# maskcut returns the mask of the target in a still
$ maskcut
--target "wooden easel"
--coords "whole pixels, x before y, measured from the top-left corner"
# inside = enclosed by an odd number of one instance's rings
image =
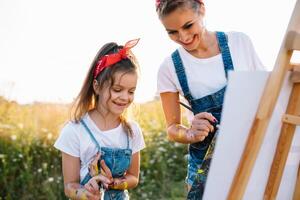
[[[267,129],[271,117],[284,80],[289,70],[292,70],[291,81],[293,82],[293,86],[286,112],[286,113],[283,117],[281,131],[272,165],[264,195],[264,199],[268,200],[275,199],[277,194],[283,172],[294,134],[297,125],[300,125],[300,64],[296,65],[289,63],[294,50],[300,50],[300,0],[297,1],[292,15],[282,44],[273,70],[269,77],[262,96],[251,128],[249,134],[239,165],[229,191],[227,199],[232,200],[242,199],[253,168]],[[294,193],[294,200],[300,200],[300,168],[299,166],[297,180]]]

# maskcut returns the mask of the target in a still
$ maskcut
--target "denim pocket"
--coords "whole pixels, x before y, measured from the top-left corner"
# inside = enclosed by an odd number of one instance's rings
[[[194,164],[194,166],[195,166],[199,167],[202,162],[207,150],[208,146],[208,144],[204,146],[207,146],[205,147],[197,148],[192,145],[189,146],[189,163]]]
[[[205,112],[211,113],[215,118],[217,118],[218,121],[220,121],[221,114],[222,110],[222,105],[217,106],[211,107],[205,110]]]
[[[194,148],[194,149],[202,151],[202,150],[206,150],[208,148],[209,144],[210,143],[206,142],[202,141],[203,142],[199,142],[191,144],[190,143],[190,148]]]

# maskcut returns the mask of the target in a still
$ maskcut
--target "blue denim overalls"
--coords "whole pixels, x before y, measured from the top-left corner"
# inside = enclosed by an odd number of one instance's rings
[[[195,143],[189,145],[188,168],[188,174],[187,178],[190,185],[193,181],[192,187],[188,195],[188,199],[202,199],[203,192],[206,179],[209,167],[211,156],[212,155],[215,142],[215,138],[216,132],[208,134],[204,141]],[[172,55],[172,58],[175,68],[178,79],[185,97],[190,104],[192,108],[194,114],[202,112],[210,112],[220,123],[223,102],[226,86],[214,93],[210,95],[205,96],[199,99],[194,99],[191,94],[189,89],[184,67],[178,51],[177,49]],[[233,70],[233,65],[229,49],[227,42],[227,38],[224,32],[216,32],[219,48],[221,53],[224,66],[225,73],[227,78],[228,70]],[[211,146],[208,151],[209,144]],[[201,183],[199,186],[199,181]]]
[[[130,149],[129,148],[129,139],[127,134],[127,149],[115,148],[101,147],[97,141],[93,134],[84,121],[81,118],[80,122],[84,127],[89,134],[92,140],[97,147],[98,148],[98,152],[101,153],[101,159],[103,159],[108,167],[111,171],[113,178],[119,178],[123,176],[128,168],[129,168],[131,161],[132,154],[132,150]],[[117,190],[109,189],[104,192],[104,200],[121,200],[126,199],[128,198],[124,190]],[[89,173],[85,176],[85,177],[81,182],[80,184],[83,185],[85,184],[92,178]]]

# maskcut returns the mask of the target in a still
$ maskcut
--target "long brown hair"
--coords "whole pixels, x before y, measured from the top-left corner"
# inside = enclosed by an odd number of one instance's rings
[[[156,11],[160,19],[167,15],[171,13],[175,10],[179,8],[189,8],[195,10],[193,11],[198,11],[200,7],[203,3],[202,0],[157,0],[156,3]]]
[[[95,92],[93,87],[94,75],[94,71],[96,66],[98,62],[103,56],[111,54],[116,53],[124,46],[120,46],[116,43],[112,42],[106,44],[99,50],[94,59],[89,69],[81,89],[78,95],[74,101],[72,105],[71,112],[71,119],[77,123],[78,123],[83,116],[89,111],[96,108],[98,103],[99,97]],[[100,90],[101,90],[105,87],[109,87],[109,92],[114,82],[114,76],[117,72],[130,73],[138,73],[138,64],[136,58],[130,50],[128,58],[122,60],[106,68],[96,77]],[[124,115],[120,116],[120,118],[122,125],[126,132],[130,135],[133,133],[131,128]]]

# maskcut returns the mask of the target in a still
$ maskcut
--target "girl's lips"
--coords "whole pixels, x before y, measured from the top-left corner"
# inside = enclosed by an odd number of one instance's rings
[[[127,103],[120,103],[114,102],[114,104],[116,104],[118,106],[123,107],[127,106]]]

